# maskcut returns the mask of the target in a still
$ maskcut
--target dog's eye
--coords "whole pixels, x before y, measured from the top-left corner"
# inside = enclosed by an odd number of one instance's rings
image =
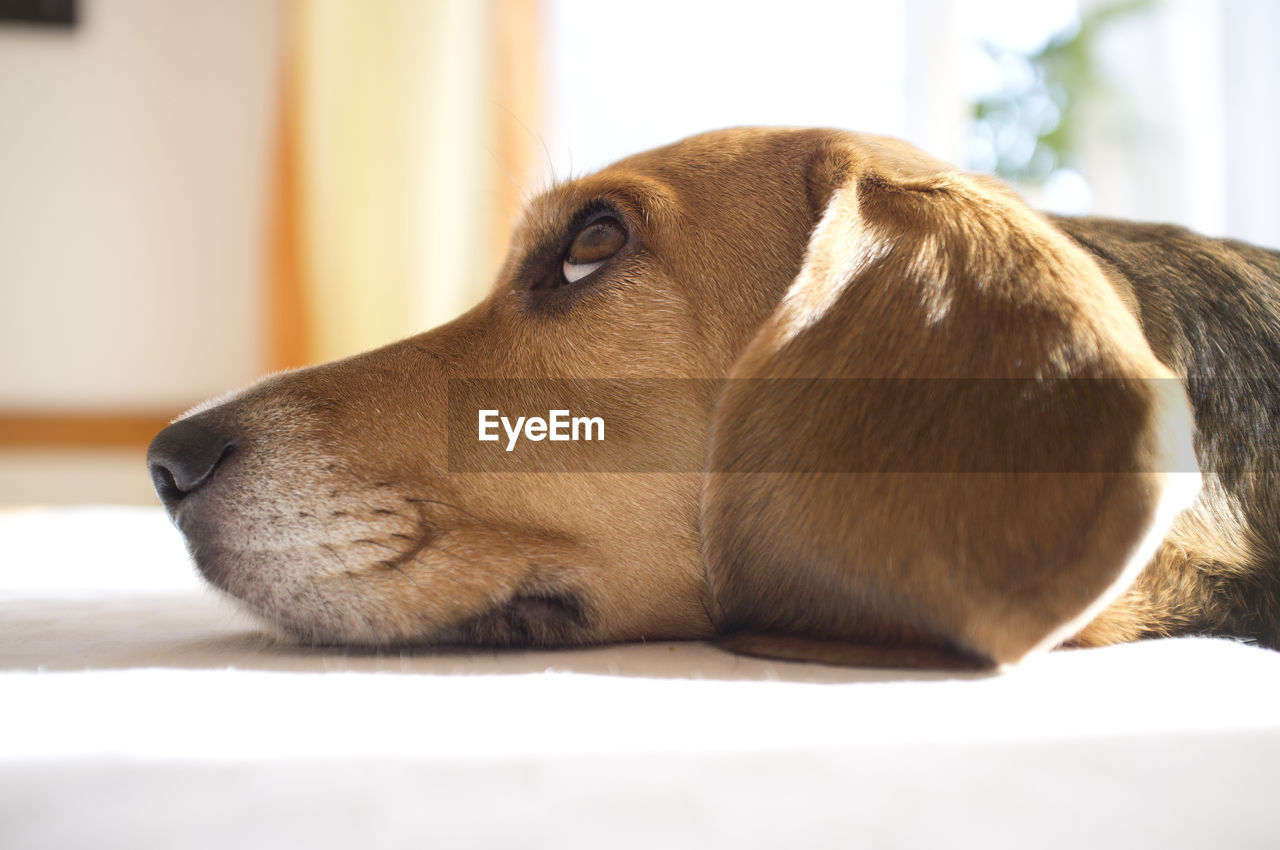
[[[617,253],[626,243],[626,232],[617,220],[605,217],[594,221],[582,229],[575,237],[563,262],[563,274],[566,282],[573,283],[589,275]]]

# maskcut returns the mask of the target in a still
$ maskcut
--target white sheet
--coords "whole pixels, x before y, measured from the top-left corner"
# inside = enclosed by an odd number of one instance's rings
[[[1224,640],[1168,640],[1097,650],[1054,653],[995,677],[852,670],[738,658],[702,644],[637,645],[576,652],[362,654],[309,650],[267,637],[197,582],[177,537],[158,510],[100,508],[26,511],[0,517],[0,847],[819,847],[1275,847],[1280,840],[1280,654]]]

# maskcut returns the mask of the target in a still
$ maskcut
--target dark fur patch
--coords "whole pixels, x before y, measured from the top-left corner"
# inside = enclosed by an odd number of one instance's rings
[[[1273,648],[1280,648],[1280,415],[1280,253],[1234,241],[1207,238],[1178,227],[1091,218],[1053,218],[1055,224],[1130,286],[1139,309],[1139,321],[1155,355],[1185,382],[1196,423],[1195,449],[1201,470],[1219,476],[1224,492],[1241,506],[1253,555],[1251,563],[1237,563],[1214,557],[1215,553],[1197,553],[1192,582],[1146,573],[1141,580],[1151,596],[1160,597],[1181,622],[1176,631],[1219,633],[1251,638]]]
[[[442,643],[508,647],[517,646],[554,646],[581,643],[580,636],[588,622],[585,608],[577,596],[564,592],[532,592],[519,594],[452,629],[441,639]]]

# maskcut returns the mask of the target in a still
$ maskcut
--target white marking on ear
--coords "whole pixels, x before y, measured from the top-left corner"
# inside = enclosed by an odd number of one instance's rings
[[[777,314],[780,345],[790,342],[822,318],[836,302],[849,284],[870,267],[886,257],[894,247],[894,241],[870,233],[858,216],[856,188],[846,187],[834,193],[810,239],[800,271],[783,297]],[[826,263],[827,257],[840,256],[840,267],[834,270]]]
[[[591,263],[579,264],[572,263],[566,260],[563,264],[563,273],[565,280],[569,283],[573,283],[587,276],[604,264],[604,260]]]
[[[1160,443],[1152,468],[1163,477],[1163,487],[1150,528],[1130,554],[1125,566],[1116,580],[1079,615],[1055,630],[1035,647],[1028,651],[1027,655],[1049,650],[1076,635],[1127,589],[1155,556],[1177,516],[1195,503],[1203,488],[1203,478],[1196,459],[1193,440],[1194,420],[1190,403],[1180,382],[1171,377],[1148,379],[1147,386],[1155,390],[1158,426],[1155,433]]]

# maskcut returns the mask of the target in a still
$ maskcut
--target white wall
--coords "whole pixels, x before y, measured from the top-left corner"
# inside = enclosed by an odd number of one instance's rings
[[[1076,0],[789,0],[651,0],[639,6],[579,0],[549,0],[548,51],[551,61],[551,123],[547,135],[548,157],[557,178],[584,172],[631,153],[704,130],[744,124],[830,126],[902,137],[946,160],[961,160],[975,84],[974,58],[984,40],[1032,47],[1075,18]]]
[[[624,155],[703,130],[738,124],[826,124],[901,136],[945,159],[961,162],[971,97],[985,86],[982,44],[987,41],[1030,51],[1077,18],[1080,9],[1110,4],[1111,0],[792,0],[782,3],[757,0],[654,0],[637,6],[578,0],[550,0],[549,49],[553,73],[548,158],[557,177],[581,173]],[[1090,108],[1083,171],[1092,189],[1031,199],[1067,211],[1176,222],[1204,231],[1280,247],[1280,53],[1280,3],[1275,0],[1162,0],[1149,11],[1116,23],[1101,46],[1102,71],[1111,82]]]
[[[756,0],[651,0],[637,5],[586,0],[550,0],[547,38],[551,78],[548,154],[556,178],[579,175],[635,152],[702,131],[736,125],[833,126],[906,136],[908,123],[903,94],[906,74],[905,9],[902,3]]]
[[[273,0],[83,0],[81,26],[71,31],[0,24],[0,407],[177,408],[252,379],[262,367],[262,281],[265,265],[266,184],[278,55],[279,8]]]
[[[1280,4],[1270,0],[1232,0],[1223,10],[1223,38],[1229,46],[1225,52],[1224,93],[1227,123],[1225,129],[1229,142],[1225,231],[1242,238],[1280,249],[1280,49]]]
[[[1209,234],[1226,235],[1280,248],[1280,93],[1280,55],[1273,46],[1280,37],[1280,5],[1272,0],[1163,0],[1150,15],[1119,22],[1100,46],[1102,65],[1114,82],[1113,92],[1094,107],[1086,153],[1087,174],[1093,186],[1097,213],[1176,222]]]

